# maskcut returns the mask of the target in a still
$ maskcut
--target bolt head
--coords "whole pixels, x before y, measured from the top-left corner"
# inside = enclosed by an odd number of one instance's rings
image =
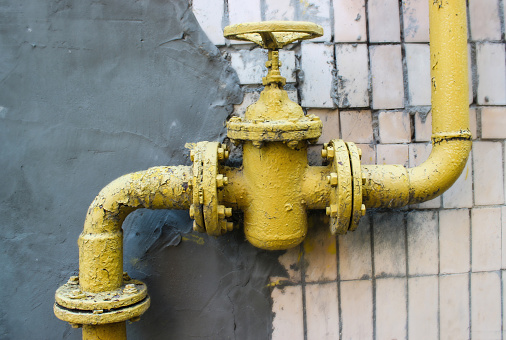
[[[225,158],[225,152],[224,148],[220,147],[217,152],[218,158],[220,160],[224,160]]]
[[[126,271],[124,272],[123,273],[123,280],[126,281],[130,281],[131,279],[131,278]]]
[[[222,188],[226,185],[228,184],[228,179],[227,177],[222,175],[223,174],[218,174],[216,178],[216,184],[218,188]]]
[[[325,148],[321,150],[321,157],[323,158],[327,158],[327,149]]]
[[[336,173],[330,173],[329,177],[328,175],[327,177],[328,183],[333,187],[337,186],[338,184],[338,174]]]
[[[329,160],[333,159],[335,155],[335,151],[333,147],[331,146],[330,145],[327,149],[327,153],[326,158]]]
[[[135,285],[136,284],[126,284],[123,290],[124,295],[125,294],[134,294],[138,292],[138,290]]]
[[[297,148],[297,147],[299,143],[298,141],[294,140],[290,141],[287,144],[287,145],[290,149],[294,149]]]
[[[227,217],[231,217],[232,215],[232,208],[225,208],[225,216]]]
[[[217,210],[218,216],[221,220],[222,219],[225,217],[225,206],[221,205],[218,205]]]
[[[326,207],[326,215],[330,216],[331,217],[337,217],[337,206],[336,204],[332,204],[328,207]]]
[[[361,207],[361,214],[363,217],[366,213],[366,208],[365,204],[362,204]]]
[[[360,160],[362,157],[362,151],[359,147],[358,149],[357,147],[359,158]]]

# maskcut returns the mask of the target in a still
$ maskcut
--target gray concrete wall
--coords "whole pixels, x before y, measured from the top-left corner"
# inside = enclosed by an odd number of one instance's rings
[[[87,207],[102,187],[123,174],[158,165],[190,164],[184,143],[205,140],[221,140],[225,133],[224,122],[242,96],[235,73],[203,33],[184,0],[154,1],[99,0],[95,1],[61,0],[0,1],[0,257],[0,339],[79,339],[81,332],[54,317],[52,310],[55,289],[78,271],[77,238],[81,230]],[[130,339],[265,339],[271,332],[270,293],[265,288],[269,275],[280,270],[275,259],[280,254],[259,251],[246,243],[240,230],[218,239],[190,233],[191,224],[186,212],[144,211],[133,213],[125,223],[125,267],[133,277],[143,280],[148,284],[153,302],[142,321],[128,326]]]

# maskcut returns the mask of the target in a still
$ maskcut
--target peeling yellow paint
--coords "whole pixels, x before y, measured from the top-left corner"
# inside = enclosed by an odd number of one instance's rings
[[[283,87],[286,79],[281,76],[278,49],[292,42],[323,35],[323,29],[316,24],[300,22],[268,22],[243,24],[226,27],[224,33],[227,38],[251,41],[269,49],[268,74],[263,80],[265,87],[258,101],[247,109],[244,119],[234,118],[228,122],[228,136],[233,143],[243,144],[243,165],[239,169],[224,166],[229,152],[225,145],[215,142],[186,143],[194,166],[159,167],[123,176],[106,186],[89,207],[83,231],[79,238],[79,277],[72,278],[56,292],[55,316],[76,326],[83,325],[83,339],[126,339],[125,320],[136,320],[149,307],[150,301],[142,283],[133,282],[123,271],[123,242],[122,223],[128,214],[139,208],[158,209],[188,209],[194,224],[194,230],[217,236],[233,229],[232,208],[244,212],[244,233],[251,244],[264,249],[288,249],[299,245],[307,235],[307,209],[326,209],[332,233],[345,233],[356,228],[367,207],[398,207],[431,199],[441,194],[452,185],[464,169],[471,146],[471,134],[469,130],[468,99],[466,4],[464,0],[450,2],[433,1],[430,11],[430,21],[432,96],[432,152],[428,160],[418,167],[407,169],[400,165],[360,165],[361,151],[352,143],[336,139],[325,144],[321,154],[326,164],[319,166],[309,166],[307,156],[308,143],[315,143],[321,134],[322,124],[317,116],[306,116],[299,105],[291,101]],[[184,241],[204,245],[204,238],[192,234],[182,237]],[[308,238],[302,247],[309,255],[316,246],[314,240]],[[333,241],[326,251],[335,255],[336,247]],[[123,297],[113,301],[108,296],[113,293]],[[282,284],[282,279],[266,285],[272,287]],[[299,250],[297,264],[302,259]],[[307,8],[310,3],[300,0]]]

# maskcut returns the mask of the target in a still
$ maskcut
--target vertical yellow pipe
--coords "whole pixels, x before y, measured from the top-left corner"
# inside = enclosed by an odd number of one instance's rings
[[[105,340],[103,339],[112,340],[123,340],[127,339],[126,332],[126,322],[118,322],[120,323],[115,323],[103,325],[83,325],[82,329],[83,331],[83,340]]]
[[[440,195],[450,187],[458,178],[465,166],[471,146],[471,134],[469,130],[467,40],[466,0],[429,0],[431,73],[432,113],[432,139],[433,149],[428,159],[418,167],[407,169],[399,165],[379,166],[363,166],[362,171],[365,181],[363,189],[363,200],[367,207],[397,207],[429,200]]]
[[[122,224],[127,215],[138,208],[159,209],[189,209],[191,197],[191,191],[188,186],[191,175],[191,168],[186,165],[176,167],[156,167],[140,172],[125,175],[115,180],[101,190],[89,208],[82,233],[79,238],[79,283],[82,291],[95,293],[110,291],[121,287],[123,283],[123,237]],[[126,338],[126,331],[125,322],[100,325],[83,325],[83,339],[89,340],[108,339],[117,340]]]

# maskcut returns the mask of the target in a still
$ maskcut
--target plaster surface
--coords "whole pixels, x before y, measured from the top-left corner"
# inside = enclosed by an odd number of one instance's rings
[[[0,339],[80,339],[82,333],[54,317],[52,309],[55,289],[78,271],[77,239],[82,227],[87,207],[103,186],[123,174],[159,165],[191,164],[184,143],[205,140],[222,140],[225,133],[224,123],[234,104],[241,103],[242,97],[237,76],[204,34],[184,0],[158,1],[99,0],[95,1],[61,0],[0,1],[0,225]],[[247,244],[240,230],[218,239],[192,233],[188,212],[153,211],[143,210],[130,215],[125,223],[125,268],[131,276],[146,281],[152,298],[152,305],[140,322],[127,326],[130,339],[267,339],[271,331],[271,308],[267,281],[270,274],[279,270],[276,259],[279,253],[260,251]]]

